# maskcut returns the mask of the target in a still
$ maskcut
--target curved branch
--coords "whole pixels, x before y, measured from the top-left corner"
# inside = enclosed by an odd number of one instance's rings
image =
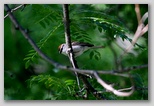
[[[14,16],[11,11],[8,5],[6,3],[5,6],[5,10],[7,11],[10,18],[12,22],[15,26],[18,30],[19,29],[25,38],[26,39],[27,39],[30,44],[34,49],[35,50],[37,51],[39,55],[47,61],[52,64],[56,67],[66,68],[66,66],[62,66],[62,65],[56,62],[47,56],[42,52],[31,38],[25,29],[19,24]]]
[[[126,49],[121,55],[119,59],[120,59],[127,53],[131,50],[139,38],[140,37],[148,31],[148,23],[145,27],[144,23],[145,21],[148,17],[148,12],[146,12],[142,17],[140,21],[139,19],[139,23],[133,38],[130,45],[129,45],[127,49],[126,47]],[[136,14],[138,14],[137,12]]]
[[[122,97],[126,96],[130,96],[134,91],[134,86],[131,87],[131,91],[127,92],[122,92],[119,90],[114,89],[112,86],[104,82],[99,76],[97,72],[95,72],[94,75],[97,80],[98,83],[100,84],[107,90],[118,96],[124,96]]]

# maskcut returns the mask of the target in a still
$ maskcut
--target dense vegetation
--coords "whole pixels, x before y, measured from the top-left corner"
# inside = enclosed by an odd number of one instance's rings
[[[70,29],[72,41],[76,41],[85,42],[91,43],[95,45],[102,45],[106,48],[100,49],[89,50],[82,55],[76,58],[78,64],[80,69],[103,70],[117,70],[127,68],[134,66],[142,66],[148,64],[148,35],[147,31],[143,36],[141,36],[135,44],[133,49],[129,52],[122,56],[121,56],[132,40],[133,37],[138,25],[138,22],[135,10],[135,5],[123,5],[115,4],[117,5],[105,4],[71,4],[69,7],[70,25]],[[78,88],[75,77],[73,73],[66,70],[61,70],[55,67],[40,57],[23,36],[21,32],[14,26],[8,16],[4,20],[4,99],[7,100],[84,100],[83,95],[86,95],[86,90],[83,90],[82,95],[78,95]],[[60,44],[65,42],[65,34],[63,20],[63,12],[62,5],[58,4],[29,4],[23,6],[19,9],[13,12],[13,13],[17,20],[27,31],[27,32],[37,45],[43,52],[45,54],[57,62],[64,65],[71,66],[68,57],[58,53],[58,47]],[[136,70],[130,70],[124,74],[130,74],[133,76],[133,80],[135,87],[135,91],[131,96],[127,97],[120,97],[115,95],[111,92],[107,92],[94,78],[88,79],[91,84],[97,91],[101,91],[101,93],[106,99],[119,100],[148,100],[148,67],[144,68],[139,68]],[[102,79],[109,84],[113,84],[115,89],[120,89],[132,86],[130,80],[131,79],[116,75],[100,74]],[[140,7],[141,17],[148,11],[148,5],[143,5],[143,3]],[[93,100],[98,99],[93,95],[89,93],[86,99]],[[20,5],[12,4],[9,5],[12,9]],[[8,14],[5,10],[4,15]],[[147,25],[148,20],[144,21]],[[83,87],[82,82],[81,85]]]

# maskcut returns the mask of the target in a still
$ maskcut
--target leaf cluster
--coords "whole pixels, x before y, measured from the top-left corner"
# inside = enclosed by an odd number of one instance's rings
[[[50,90],[50,98],[46,98],[46,99],[55,100],[61,100],[66,99],[64,100],[71,99],[75,99],[75,96],[74,98],[76,91],[75,92],[76,87],[75,89],[76,85],[76,81],[74,80],[69,79],[67,80],[62,80],[56,77],[55,77],[48,75],[39,75],[37,76],[31,76],[31,78],[27,80],[28,84],[30,88],[35,84],[41,85],[45,87],[45,89]]]

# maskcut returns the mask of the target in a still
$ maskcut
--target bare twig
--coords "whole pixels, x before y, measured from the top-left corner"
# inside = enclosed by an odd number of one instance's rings
[[[119,72],[128,72],[132,70],[135,70],[144,68],[148,67],[148,64],[146,64],[144,65],[134,66],[126,68],[122,69],[124,70],[119,70]]]
[[[146,64],[144,65],[134,66],[125,68],[122,70],[89,70],[75,69],[69,69],[71,68],[67,69],[70,70],[75,71],[82,74],[86,74],[93,75],[94,72],[98,72],[96,73],[101,74],[116,75],[119,76],[128,77],[128,74],[123,74],[121,73],[129,72],[133,70],[142,69],[142,68],[146,68],[149,66]]]
[[[120,57],[120,59],[127,53],[131,50],[139,38],[140,37],[148,31],[148,24],[145,26],[143,22],[148,18],[148,12],[146,12],[143,16],[139,23],[139,24],[133,38],[131,43],[128,47]]]
[[[122,91],[124,91],[134,89],[131,87],[128,88],[121,89],[117,90],[121,92]]]
[[[97,80],[98,83],[102,85],[105,89],[113,93],[118,96],[129,96],[134,92],[134,88],[133,85],[131,91],[127,92],[122,92],[115,89],[110,85],[106,83],[101,79],[97,73],[96,71],[94,74],[94,75]],[[126,89],[125,87],[124,89]],[[132,81],[132,83],[133,83],[133,82]]]
[[[148,23],[144,28],[144,24],[142,23],[140,23],[138,26],[138,27],[132,40],[132,44],[127,48],[125,52],[128,53],[126,52],[130,51],[139,38],[141,36],[148,31]],[[142,22],[142,20],[140,21]],[[145,14],[146,14],[146,13],[145,12]],[[142,17],[142,19],[143,19],[143,18]]]
[[[135,4],[135,10],[137,17],[138,22],[138,26],[135,33],[131,43],[121,55],[119,58],[119,62],[121,59],[121,58],[131,50],[139,38],[140,37],[148,31],[148,23],[145,27],[144,23],[145,21],[148,17],[148,12],[145,13],[142,17],[141,19],[141,17],[140,8],[138,4]]]
[[[25,5],[23,4],[22,4],[18,6],[13,9],[11,9],[11,12],[13,12],[17,10],[23,6]],[[8,17],[8,15],[7,13],[4,17],[4,19]]]
[[[8,5],[5,4],[5,9],[8,13],[9,17],[14,25],[20,30],[23,35],[28,41],[34,49],[35,50],[37,51],[40,56],[51,64],[55,67],[61,69],[73,72],[77,72],[81,74],[89,74],[94,76],[98,82],[99,83],[106,89],[112,92],[116,95],[121,96],[127,96],[131,95],[134,90],[132,86],[132,88],[130,92],[121,92],[115,89],[111,86],[107,84],[100,78],[98,74],[110,74],[114,75],[117,71],[105,71],[89,70],[83,70],[76,68],[68,67],[60,64],[56,62],[44,54],[38,47],[35,43],[30,37],[29,35],[20,24],[19,24],[14,16],[11,11]],[[100,99],[100,98],[104,99],[106,98],[101,97],[101,96],[91,85],[85,77],[81,76],[81,78],[84,83],[89,90],[91,92],[95,95],[94,96]],[[135,69],[139,68],[143,68],[148,66],[143,66],[145,67],[138,67]],[[121,71],[116,74],[121,73],[122,73],[122,71]],[[127,69],[127,71],[131,71],[129,70]]]
[[[135,4],[135,11],[137,16],[138,24],[140,24],[141,16],[139,4]]]

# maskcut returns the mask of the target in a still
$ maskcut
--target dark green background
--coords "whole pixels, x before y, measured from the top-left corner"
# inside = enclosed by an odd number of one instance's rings
[[[82,4],[70,4],[70,20],[72,40],[78,41],[82,41],[92,43],[95,45],[105,45],[107,48],[96,50],[89,50],[79,57],[76,58],[77,61],[80,68],[84,69],[103,70],[112,70],[117,68],[115,62],[122,52],[122,49],[116,44],[114,36],[116,32],[116,30],[120,31],[120,28],[116,28],[109,26],[112,24],[117,25],[124,29],[124,31],[130,34],[135,32],[138,25],[135,10],[135,5],[125,4],[117,5],[119,4],[86,4],[88,5]],[[83,99],[81,98],[76,98],[71,95],[67,94],[67,91],[63,90],[62,91],[63,87],[48,87],[44,84],[45,80],[39,83],[39,79],[35,81],[30,82],[30,78],[37,77],[37,75],[43,75],[39,78],[47,78],[51,77],[58,78],[54,80],[61,82],[71,80],[75,81],[75,76],[71,73],[67,71],[63,70],[59,70],[55,68],[50,64],[42,59],[38,55],[34,57],[34,61],[28,63],[25,69],[25,63],[24,59],[29,52],[32,48],[25,38],[22,35],[20,31],[15,29],[14,25],[13,25],[10,20],[8,16],[4,21],[4,100],[48,100],[61,99],[65,100],[78,99]],[[68,58],[58,53],[58,49],[57,49],[60,44],[65,42],[64,33],[63,18],[63,14],[62,5],[50,4],[30,4],[23,8],[22,8],[14,12],[14,14],[19,23],[26,29],[28,29],[29,33],[32,38],[39,46],[43,44],[41,50],[47,55],[57,62],[61,63],[61,64],[70,66]],[[134,75],[134,81],[136,86],[141,89],[135,91],[134,94],[129,97],[118,97],[111,93],[103,93],[108,98],[118,100],[148,100],[148,69],[146,68],[144,69],[140,69],[135,71],[131,71],[131,74]],[[122,63],[118,66],[128,67],[138,65],[148,64],[148,33],[143,35],[142,39],[138,42],[141,47],[135,46],[136,56],[130,53],[126,55],[122,58]],[[122,88],[131,86],[129,79],[118,76],[106,75],[100,76],[107,82],[116,84],[117,90],[119,86]],[[112,23],[110,24],[103,24],[102,26],[93,20],[89,20],[84,17],[94,17],[100,19],[107,19],[104,21]],[[99,90],[105,89],[98,84],[97,84],[96,80],[92,79],[90,81],[95,88]],[[148,11],[148,5],[144,4],[140,5],[141,15]],[[71,83],[73,87],[70,87],[72,91],[76,88],[76,84]],[[122,39],[127,40],[121,33],[118,36]],[[97,99],[89,94],[89,99]],[[8,5],[12,8],[15,8],[17,5]],[[58,27],[54,32],[53,30],[57,27]],[[50,37],[48,39],[44,36]],[[61,23],[60,27],[57,26]],[[6,12],[3,13],[6,15]],[[47,39],[47,41],[43,40]]]

